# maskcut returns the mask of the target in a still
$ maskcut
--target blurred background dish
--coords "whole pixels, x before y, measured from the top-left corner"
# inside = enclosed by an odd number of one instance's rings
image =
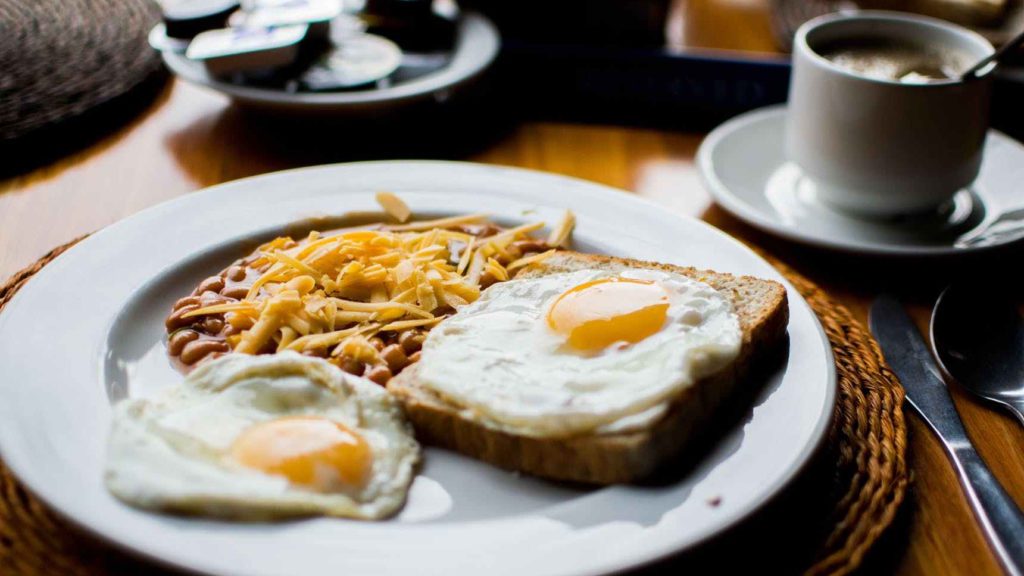
[[[281,46],[251,47],[251,34],[266,34],[266,23],[279,20],[293,26],[298,20],[284,13],[253,12],[237,13],[229,19],[234,27],[204,32],[192,40],[187,53],[169,43],[159,41],[160,27],[155,28],[153,44],[161,48],[164,62],[178,77],[223,93],[246,107],[289,112],[328,112],[335,114],[391,111],[425,101],[443,102],[478,78],[495,60],[501,42],[497,31],[488,18],[476,13],[432,12],[430,2],[368,2],[358,10],[332,16],[326,37],[311,24],[306,37],[293,40],[298,49],[291,51],[287,63],[279,58]],[[237,66],[212,65],[209,59],[195,57],[193,48],[210,33],[239,38]],[[261,24],[255,28],[247,28],[247,22]],[[391,5],[410,6],[406,8],[397,9]]]
[[[1011,38],[1024,27],[1024,4],[1019,0],[803,0],[772,0],[772,8],[775,18],[776,32],[781,48],[788,49],[796,29],[804,22],[819,15],[842,10],[871,9],[902,11],[940,18],[968,27],[984,36],[997,47]]]
[[[879,0],[858,3],[835,0],[567,0],[555,3],[533,0],[511,3],[498,0],[461,0],[461,7],[478,11],[492,18],[502,35],[502,51],[495,68],[497,91],[530,119],[631,124],[666,129],[707,130],[740,113],[786,101],[790,73],[789,52],[796,27],[812,17],[841,10],[861,8],[917,10],[924,0],[894,0],[888,5]],[[992,124],[1002,131],[1019,136],[1024,130],[1016,105],[1024,95],[1024,68],[1019,51],[1016,64],[1000,69],[996,79]],[[973,27],[997,45],[1024,25],[1021,0],[1005,0],[1005,10]]]

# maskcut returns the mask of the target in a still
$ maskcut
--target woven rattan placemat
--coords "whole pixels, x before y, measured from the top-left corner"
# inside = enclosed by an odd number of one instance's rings
[[[813,565],[806,570],[809,575],[846,574],[860,565],[866,553],[893,520],[905,494],[908,481],[906,431],[902,409],[903,391],[894,374],[888,369],[877,345],[846,308],[828,297],[819,287],[777,260],[764,255],[804,296],[821,321],[834,352],[839,387],[835,417],[826,453],[835,459],[834,489],[828,521],[829,533]],[[33,498],[0,462],[0,574],[35,576],[51,574],[86,575],[151,573],[154,569],[78,533]],[[57,248],[0,286],[0,310],[31,276],[79,240]]]
[[[147,45],[149,29],[160,19],[160,11],[154,0],[0,0],[0,144],[17,139],[31,132],[76,117],[97,106],[129,92],[161,68],[159,54]]]

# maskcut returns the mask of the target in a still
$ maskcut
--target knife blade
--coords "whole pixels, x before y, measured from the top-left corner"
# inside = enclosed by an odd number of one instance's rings
[[[869,327],[881,346],[885,359],[899,378],[906,392],[907,401],[940,439],[973,511],[1006,573],[1012,576],[1024,576],[1024,514],[994,476],[969,440],[937,365],[917,328],[901,304],[890,297],[882,296],[873,303],[869,316]]]
[[[939,368],[916,326],[901,304],[891,297],[881,296],[873,303],[869,315],[869,327],[881,347],[887,362],[899,378],[906,392],[906,399],[932,429],[950,444],[969,444],[969,440],[940,372]]]

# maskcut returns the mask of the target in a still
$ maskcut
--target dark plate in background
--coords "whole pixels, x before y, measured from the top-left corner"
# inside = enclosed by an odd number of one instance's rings
[[[788,54],[784,51],[796,27],[808,18],[853,4],[828,0],[773,0],[763,14],[754,14],[755,9],[728,7],[724,3],[663,0],[559,0],[522,0],[512,3],[501,0],[462,0],[461,6],[486,13],[497,25],[504,39],[494,75],[508,104],[531,118],[644,125],[657,127],[706,130],[741,112],[787,101],[790,67]],[[999,71],[993,103],[993,126],[1018,138],[1024,137],[1024,121],[1015,112],[1024,95],[1024,66]],[[718,29],[717,21],[729,18],[744,35],[757,36],[756,24],[764,25],[763,35],[775,34],[776,45],[750,51],[748,46],[729,46],[730,39],[718,39],[707,33],[696,39],[666,42],[681,30]],[[1013,14],[1019,13],[1020,0],[1013,0]],[[999,34],[989,33],[990,38],[997,42]]]

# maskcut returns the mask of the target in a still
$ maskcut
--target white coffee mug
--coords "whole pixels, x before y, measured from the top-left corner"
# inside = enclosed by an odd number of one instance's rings
[[[994,52],[990,43],[977,33],[934,18],[884,11],[862,11],[827,15],[804,23],[795,36],[785,144],[787,154],[815,184],[819,199],[836,208],[863,215],[885,217],[934,210],[950,200],[956,192],[972,184],[979,172],[988,124],[992,73],[988,70],[982,77],[966,81],[944,80],[915,84],[867,77],[838,66],[818,53],[815,49],[843,41],[889,40],[958,51],[974,62]]]

